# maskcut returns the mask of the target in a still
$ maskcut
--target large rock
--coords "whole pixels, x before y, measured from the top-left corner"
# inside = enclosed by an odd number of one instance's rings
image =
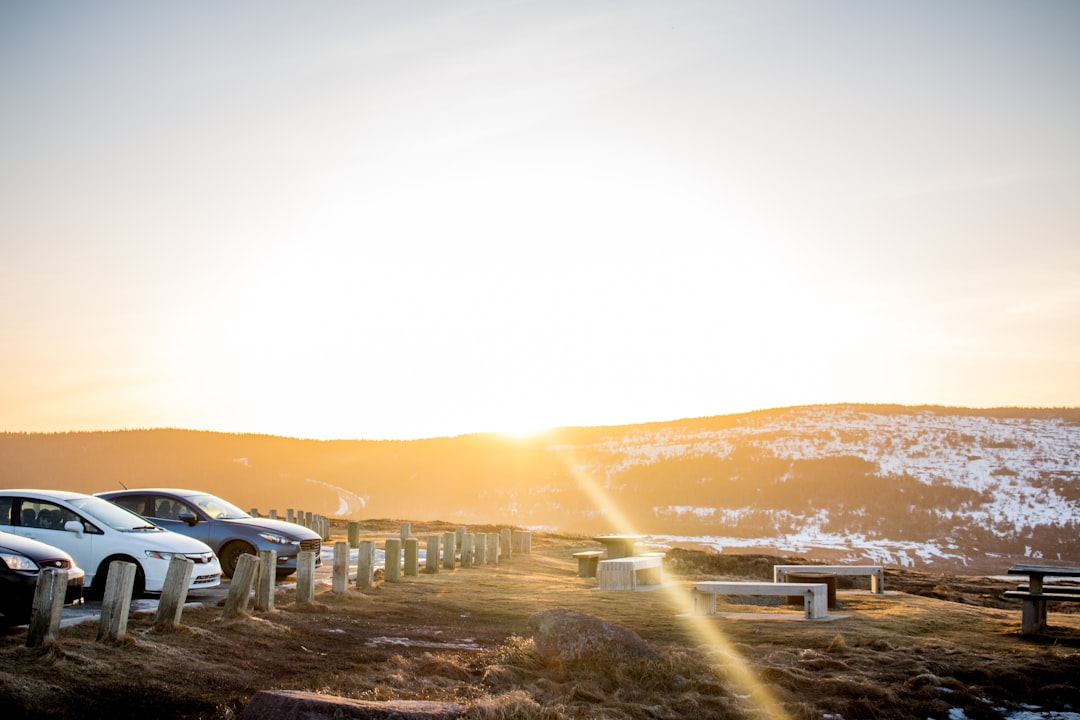
[[[450,702],[416,701],[364,701],[300,691],[259,691],[249,701],[240,717],[245,720],[454,720],[460,717],[464,711],[464,706]]]
[[[627,628],[587,614],[561,608],[541,612],[532,616],[529,621],[537,654],[548,663],[567,665],[594,661],[627,660],[659,660],[659,655],[649,647],[638,634]]]

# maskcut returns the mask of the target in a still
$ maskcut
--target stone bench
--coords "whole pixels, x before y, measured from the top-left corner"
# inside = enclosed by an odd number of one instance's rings
[[[585,551],[573,553],[573,557],[578,560],[578,576],[584,578],[589,578],[597,576],[598,563],[600,559],[604,555],[604,551],[598,550],[593,551]]]
[[[693,615],[716,615],[716,595],[774,595],[785,596],[802,595],[804,599],[804,613],[806,619],[825,619],[828,615],[828,586],[824,583],[748,582],[735,581],[706,581],[692,583]]]
[[[662,581],[662,567],[663,553],[651,553],[643,555],[613,559],[598,561],[597,572],[599,590],[634,590],[640,585],[659,585]]]
[[[1072,586],[1044,586],[1041,592],[1030,592],[1028,585],[1020,585],[1018,590],[1004,592],[1004,598],[1023,600],[1021,635],[1037,635],[1047,630],[1047,614],[1046,607],[1048,602],[1080,602],[1080,587]]]
[[[830,573],[839,576],[869,576],[871,580],[871,591],[881,595],[884,591],[884,566],[870,565],[775,565],[773,569],[773,582],[784,582],[787,574],[791,572],[815,572]]]

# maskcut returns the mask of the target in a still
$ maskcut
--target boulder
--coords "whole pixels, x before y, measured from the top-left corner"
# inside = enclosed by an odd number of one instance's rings
[[[464,706],[457,703],[449,702],[393,700],[389,701],[365,701],[301,691],[258,691],[249,701],[240,717],[242,720],[454,720],[460,717],[464,711]]]
[[[560,608],[537,613],[530,618],[529,626],[532,631],[535,651],[547,663],[561,665],[607,661],[660,660],[659,655],[647,645],[639,635],[628,628],[580,612]]]

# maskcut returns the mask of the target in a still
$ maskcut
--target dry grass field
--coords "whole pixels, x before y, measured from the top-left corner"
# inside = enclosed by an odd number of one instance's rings
[[[321,587],[314,604],[296,605],[292,591],[280,590],[273,612],[222,622],[220,607],[186,608],[181,628],[155,633],[151,614],[132,615],[127,639],[117,644],[96,643],[96,622],[63,629],[59,643],[41,650],[24,648],[25,629],[0,630],[0,707],[3,718],[236,718],[254,692],[261,689],[306,690],[363,699],[455,700],[465,705],[467,719],[644,718],[1000,718],[1021,710],[1080,711],[1080,614],[1050,613],[1051,635],[1037,642],[1018,637],[1020,609],[997,598],[1009,583],[890,572],[884,597],[841,588],[835,621],[803,622],[800,609],[759,598],[718,607],[743,616],[689,617],[685,583],[693,579],[763,579],[770,563],[764,558],[716,558],[693,553],[670,554],[664,588],[608,594],[594,589],[595,581],[578,578],[571,553],[592,545],[586,538],[534,534],[532,554],[498,565],[427,574],[337,596]],[[554,608],[577,610],[635,630],[659,655],[658,661],[609,656],[566,666],[543,661],[534,650],[528,622],[533,613]],[[365,524],[368,540],[393,536],[397,524]],[[415,535],[447,528],[414,524]]]

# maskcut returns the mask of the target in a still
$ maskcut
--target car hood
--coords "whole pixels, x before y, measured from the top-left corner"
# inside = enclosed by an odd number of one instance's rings
[[[7,551],[26,556],[36,561],[45,559],[70,558],[68,553],[53,546],[43,542],[5,532],[0,532],[0,551]]]
[[[151,549],[188,554],[194,554],[213,553],[212,549],[205,543],[195,538],[168,530],[159,532],[148,533],[144,539],[147,549]]]
[[[229,520],[229,524],[236,523],[257,530],[262,530],[297,540],[320,539],[319,534],[301,525],[280,520],[265,518],[242,518]]]

